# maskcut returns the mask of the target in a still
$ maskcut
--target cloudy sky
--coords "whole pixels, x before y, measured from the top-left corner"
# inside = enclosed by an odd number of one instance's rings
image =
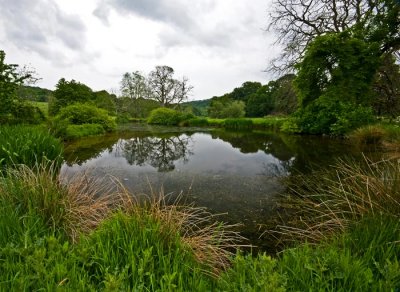
[[[59,78],[74,79],[83,83],[95,90],[109,89],[117,89],[123,73],[137,70],[147,74],[157,65],[167,65],[174,68],[176,79],[186,75],[194,87],[191,99],[203,99],[228,92],[246,81],[258,81],[265,83],[271,79],[270,75],[264,72],[271,58],[278,53],[278,48],[273,45],[274,36],[264,31],[268,24],[268,11],[270,7],[270,0],[79,0],[0,0],[1,13],[0,24],[0,50],[6,51],[6,63],[15,63],[34,67],[42,79],[37,86],[53,89]]]

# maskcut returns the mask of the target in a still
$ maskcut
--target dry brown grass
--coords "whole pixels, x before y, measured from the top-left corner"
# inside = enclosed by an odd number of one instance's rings
[[[161,190],[157,193],[152,191],[150,195],[140,195],[140,201],[137,195],[133,195],[124,187],[122,183],[113,177],[95,178],[88,172],[78,174],[67,180],[63,179],[61,184],[66,190],[66,199],[64,203],[66,212],[64,222],[66,222],[65,229],[73,241],[79,240],[79,235],[88,233],[95,228],[115,211],[122,211],[132,216],[149,217],[160,223],[160,229],[163,234],[174,238],[178,233],[184,245],[193,253],[196,260],[211,269],[212,273],[218,274],[222,270],[228,268],[233,254],[245,240],[238,232],[232,230],[238,226],[223,224],[217,221],[218,215],[213,215],[202,208],[188,204],[182,203],[182,193],[170,203],[170,197]]]
[[[281,239],[285,241],[299,241],[318,242],[347,229],[349,225],[361,219],[367,215],[383,214],[400,217],[400,162],[396,160],[383,160],[375,163],[366,158],[361,163],[340,161],[331,168],[316,173],[310,176],[298,176],[289,183],[290,193],[286,199],[286,204],[291,207],[293,217],[282,224],[272,233],[278,233]]]

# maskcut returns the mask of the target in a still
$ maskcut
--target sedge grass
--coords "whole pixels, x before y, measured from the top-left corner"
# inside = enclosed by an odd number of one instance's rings
[[[400,163],[396,160],[385,160],[374,162],[365,158],[360,162],[350,161],[352,162],[340,161],[329,169],[323,170],[307,176],[301,175],[292,178],[288,184],[290,192],[284,200],[294,216],[278,228],[278,232],[285,240],[291,238],[295,241],[299,240],[313,242],[318,242],[322,239],[328,238],[332,235],[345,231],[349,225],[369,215],[386,214],[400,219]]]
[[[118,290],[207,291],[216,287],[218,275],[229,268],[235,243],[239,238],[235,232],[230,232],[221,224],[210,224],[210,220],[215,219],[203,209],[190,206],[168,205],[163,194],[145,202],[139,202],[111,177],[108,181],[93,179],[88,175],[77,175],[69,179],[56,180],[57,166],[37,166],[34,170],[22,165],[10,171],[0,179],[0,274],[0,290],[53,290],[62,289],[78,291]]]
[[[0,126],[0,167],[5,168],[20,164],[24,164],[28,166],[33,167],[38,164],[44,163],[47,161],[54,161],[59,165],[61,164],[63,147],[61,142],[44,129],[38,126],[30,126],[19,125],[15,126]]]

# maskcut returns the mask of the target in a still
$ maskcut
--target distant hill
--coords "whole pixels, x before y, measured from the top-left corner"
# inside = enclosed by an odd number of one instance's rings
[[[21,87],[18,92],[19,97],[23,98],[22,99],[39,102],[47,102],[49,98],[49,97],[52,93],[52,91],[48,89],[43,88],[34,86],[21,86]]]
[[[207,109],[211,101],[211,99],[206,99],[204,100],[198,100],[182,103],[182,106],[186,107],[190,107],[193,109],[193,113],[199,116],[207,116]]]

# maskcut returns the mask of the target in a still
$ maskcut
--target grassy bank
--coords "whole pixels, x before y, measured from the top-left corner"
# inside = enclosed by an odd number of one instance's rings
[[[236,243],[241,238],[226,225],[215,222],[215,218],[203,209],[168,203],[163,195],[153,195],[139,202],[110,176],[95,180],[88,174],[80,174],[68,180],[59,176],[59,164],[54,162],[59,156],[49,160],[51,153],[59,155],[60,150],[52,152],[61,143],[39,128],[6,127],[0,128],[2,147],[10,150],[2,152],[3,171],[0,177],[0,274],[0,291],[62,290],[71,291],[272,291],[393,291],[400,288],[400,165],[397,160],[350,162],[341,161],[332,167],[306,176],[292,176],[287,180],[289,192],[281,201],[289,216],[282,215],[283,223],[270,233],[281,239],[281,252],[272,258],[264,254],[241,254]],[[39,133],[36,137],[42,137],[32,144],[24,145],[28,133]],[[25,155],[29,148],[33,155]],[[13,163],[16,158],[20,159],[17,165]]]
[[[232,261],[237,235],[222,225],[209,221],[214,218],[202,209],[185,206],[166,205],[162,197],[140,204],[117,185],[105,185],[81,175],[67,182],[54,179],[54,168],[38,167],[33,170],[23,166],[8,172],[7,176],[0,178],[0,279],[0,291],[27,291],[44,289],[50,291],[61,289],[69,291],[144,291],[232,291],[241,287],[257,287],[264,289],[260,284],[266,283],[275,290],[283,285],[275,269],[275,261],[265,255],[255,259],[248,257],[237,257]],[[97,196],[99,189],[106,193],[101,197]],[[262,281],[258,280],[260,273],[265,276]]]

